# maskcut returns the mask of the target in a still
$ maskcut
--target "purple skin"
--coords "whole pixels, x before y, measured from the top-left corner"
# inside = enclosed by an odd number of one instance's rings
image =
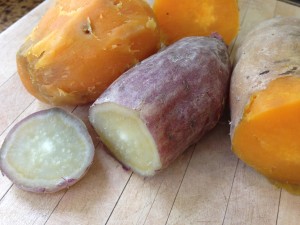
[[[93,144],[92,140],[87,131],[87,129],[84,123],[79,119],[75,116],[58,107],[53,108],[39,111],[31,114],[19,122],[10,130],[5,139],[0,149],[0,168],[2,175],[6,176],[7,177],[18,187],[23,190],[31,192],[40,193],[51,193],[59,191],[63,189],[68,188],[74,184],[78,181],[85,175],[92,163],[92,160],[89,166],[88,164],[84,172],[77,178],[76,179],[72,178],[63,178],[62,176],[62,181],[56,185],[52,187],[47,188],[43,187],[34,187],[22,184],[14,177],[14,174],[10,174],[6,169],[6,168],[3,164],[4,160],[6,160],[2,155],[2,149],[4,149],[7,141],[11,138],[13,133],[24,123],[26,123],[26,121],[31,119],[37,116],[42,115],[48,113],[61,113],[65,116],[68,116],[73,118],[82,131],[82,135],[85,135],[89,142],[90,142],[92,146]],[[92,157],[93,160],[94,156],[94,151]]]
[[[158,53],[150,57],[126,72],[113,83],[96,101],[91,108],[106,102],[111,102],[137,111],[152,135],[157,146],[162,164],[162,168],[166,167],[191,145],[197,142],[205,133],[213,128],[217,123],[222,113],[228,93],[229,83],[231,71],[231,66],[227,47],[217,34],[213,34],[214,38],[204,37],[190,37],[182,39]]]

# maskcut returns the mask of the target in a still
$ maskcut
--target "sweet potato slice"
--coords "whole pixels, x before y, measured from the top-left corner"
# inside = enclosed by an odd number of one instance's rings
[[[107,89],[92,106],[90,110],[90,120],[100,138],[114,156],[127,167],[141,175],[146,176],[154,175],[156,171],[160,170],[166,167],[191,145],[196,142],[208,131],[216,125],[221,114],[225,102],[231,69],[226,45],[220,39],[204,37],[191,37],[180,40],[169,47],[145,60],[140,64],[126,72]]]
[[[146,2],[139,0],[75,0],[56,0],[54,5],[48,10],[37,26],[32,32],[17,53],[17,62],[19,75],[26,89],[39,100],[55,105],[74,104],[83,104],[94,101],[115,79],[128,69],[143,59],[153,54],[159,49],[160,43],[159,30],[151,8]]]
[[[239,27],[239,13],[237,0],[190,0],[186,1],[178,0],[155,0],[153,8],[166,43],[169,44],[174,42],[184,37],[191,36],[208,36],[215,31],[221,34],[226,43],[230,44],[237,34]]]
[[[299,25],[300,19],[292,18],[275,18],[262,23],[250,33],[238,51],[237,63],[233,73],[230,92],[232,120],[231,130],[232,146],[235,153],[245,162],[269,178],[282,183],[284,187],[288,186],[284,184],[300,185],[300,140],[298,136],[300,129],[300,56],[300,41],[299,37],[300,31]]]
[[[32,192],[54,192],[69,187],[78,181],[86,172],[92,162],[94,154],[94,147],[90,136],[83,122],[79,119],[59,108],[53,108],[35,113],[24,119],[14,126],[7,136],[1,148],[0,157],[0,166],[1,172],[5,175],[20,188]]]

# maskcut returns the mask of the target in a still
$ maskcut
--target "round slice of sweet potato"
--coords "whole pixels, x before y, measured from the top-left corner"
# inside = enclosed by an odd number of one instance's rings
[[[69,113],[59,108],[54,108],[34,113],[22,120],[13,127],[5,139],[0,152],[0,166],[1,172],[20,188],[32,192],[54,192],[70,186],[77,182],[86,172],[92,162],[94,154],[94,145],[85,125],[81,120]]]

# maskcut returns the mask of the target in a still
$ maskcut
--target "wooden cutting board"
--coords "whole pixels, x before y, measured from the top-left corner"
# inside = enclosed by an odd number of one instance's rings
[[[96,155],[92,167],[83,179],[69,189],[53,194],[38,194],[30,193],[20,190],[5,177],[0,175],[0,224],[23,224],[79,224],[113,224],[158,225],[162,224],[195,225],[227,225],[231,224],[240,225],[300,225],[300,196],[294,196],[283,190],[277,188],[270,184],[265,178],[258,174],[235,157],[230,148],[229,130],[228,121],[220,122],[216,128],[202,139],[198,144],[192,147],[167,169],[154,177],[148,178],[143,178],[123,169],[119,164],[104,152],[87,120],[88,106],[82,107],[66,107],[65,109],[72,112],[84,120],[91,132],[96,149]],[[26,92],[21,83],[17,73],[15,59],[16,51],[49,6],[48,0],[36,8],[0,35],[0,145],[7,133],[16,122],[33,112],[51,107],[38,101]],[[274,0],[239,0],[241,29],[237,38],[229,48],[233,59],[237,48],[249,30],[260,22],[278,15],[300,17],[300,8]]]

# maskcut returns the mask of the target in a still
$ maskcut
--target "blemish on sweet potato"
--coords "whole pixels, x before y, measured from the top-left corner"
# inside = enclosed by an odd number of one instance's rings
[[[85,34],[92,34],[93,30],[92,32],[92,27],[91,22],[89,17],[88,16],[86,22],[83,26],[82,29]]]
[[[280,75],[289,75],[294,73],[298,68],[299,67],[294,67],[291,69],[286,71],[286,72],[279,74]]]
[[[270,71],[271,70],[266,70],[264,71],[259,73],[259,75],[263,75],[269,73]]]

